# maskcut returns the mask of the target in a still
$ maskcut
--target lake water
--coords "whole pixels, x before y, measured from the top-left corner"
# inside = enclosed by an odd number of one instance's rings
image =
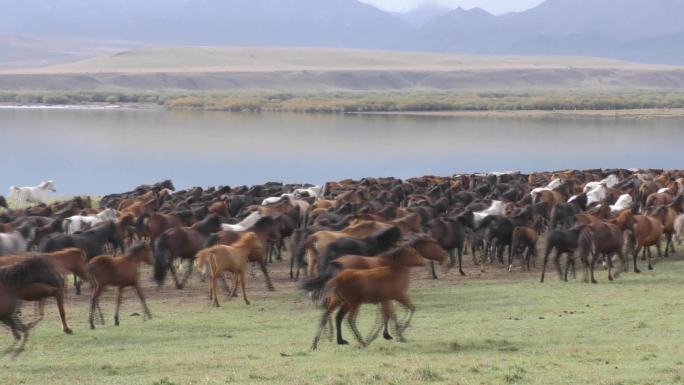
[[[201,112],[177,112],[161,110],[0,109],[0,143],[4,165],[0,174],[0,192],[5,193],[10,185],[34,185],[44,179],[54,179],[59,195],[100,194],[129,190],[137,185],[171,178],[179,189],[194,186],[255,184],[270,181],[321,183],[325,181],[368,176],[394,176],[402,178],[427,174],[444,175],[466,172],[519,170],[523,171],[610,167],[683,168],[684,119],[656,119],[574,118],[566,117],[505,118],[365,115],[253,114]]]

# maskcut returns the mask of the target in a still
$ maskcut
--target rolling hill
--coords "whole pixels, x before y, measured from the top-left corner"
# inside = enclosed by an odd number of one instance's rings
[[[250,47],[236,48],[214,47],[164,47],[128,51],[109,56],[39,68],[0,71],[0,88],[4,90],[66,90],[89,89],[184,90],[378,90],[423,89],[453,90],[466,89],[547,89],[580,88],[591,89],[650,88],[678,89],[684,87],[684,68],[675,66],[649,65],[606,59],[579,57],[511,56],[473,56],[407,52],[314,48],[276,48]]]

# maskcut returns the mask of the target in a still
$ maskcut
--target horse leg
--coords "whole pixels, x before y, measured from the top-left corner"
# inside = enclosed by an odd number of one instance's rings
[[[94,322],[94,314],[99,298],[102,293],[103,289],[104,288],[96,283],[98,282],[94,282],[94,290],[91,299],[89,318],[90,329],[95,329]]]
[[[187,271],[184,276],[182,280],[180,286],[181,284],[180,289],[181,289],[184,287],[188,280],[192,272],[193,266],[193,264],[191,260],[188,260],[188,267]]]
[[[459,272],[461,276],[465,276],[466,275],[462,268],[462,249],[461,247],[457,247],[455,250],[457,255],[459,267]]]
[[[76,290],[76,295],[80,295],[81,293],[81,283],[76,274],[72,274],[73,276],[74,282],[74,286]]]
[[[168,262],[168,268],[171,274],[175,284],[176,288],[180,290],[181,289],[183,288],[179,281],[177,276],[175,267],[172,260]]]
[[[116,303],[114,320],[114,324],[115,326],[119,326],[119,312],[122,300],[123,292],[123,287],[118,287],[117,290],[117,296]]]
[[[342,327],[341,327],[344,317],[347,313],[348,312],[345,306],[341,306],[338,311],[335,317],[336,330],[337,334],[337,344],[340,345],[345,345],[349,344],[349,342],[343,339],[342,334]]]
[[[542,283],[544,282],[546,266],[547,266],[549,254],[550,254],[550,249],[549,251],[545,253],[543,261],[541,277],[540,282]],[[558,265],[558,263],[556,263],[556,265],[558,268],[559,278],[561,275],[560,268]]]
[[[293,274],[294,267],[294,263],[295,259],[294,255],[291,255],[290,264],[290,280],[294,280],[294,272]]]
[[[639,253],[639,252],[643,246],[642,246],[641,242],[637,242],[637,245],[634,251],[633,252],[633,256],[634,272],[636,273],[640,273],[640,271],[637,266],[637,257]]]
[[[376,313],[376,324],[369,334],[367,338],[366,337],[366,342],[367,346],[371,344],[377,337],[389,318],[389,316],[385,317],[387,311],[386,306],[386,301],[381,304],[380,314]]]
[[[211,277],[211,288],[213,296],[213,300],[212,302],[214,307],[219,307],[218,297],[216,285],[217,275],[216,273],[212,272]]]
[[[268,291],[275,291],[274,287],[272,283],[265,264],[261,259],[258,263],[261,270],[264,275]],[[297,278],[298,276],[299,270],[297,273]]]
[[[63,329],[63,332],[67,334],[72,334],[73,332],[67,324],[65,315],[64,304],[64,290],[60,287],[56,292],[54,297],[55,297],[57,303],[58,309],[59,314]],[[41,314],[42,312],[42,302],[41,305]],[[41,316],[42,318],[42,313]]]
[[[234,286],[232,292],[229,293],[231,300],[233,297],[237,297],[238,279],[238,274],[236,273],[232,273],[232,278],[234,282]]]
[[[25,346],[28,340],[29,334],[30,329],[26,327],[20,319],[15,314],[11,317],[13,318],[14,325],[16,329],[23,333],[23,337],[19,346],[14,352],[12,356],[14,358],[18,357],[25,349]]]
[[[246,296],[245,285],[245,273],[246,272],[242,271],[240,273],[240,280],[243,296],[244,302],[245,300],[246,305],[249,305],[250,303]]]
[[[359,311],[359,304],[355,304],[350,306],[349,313],[348,319],[347,317],[348,324],[353,334],[361,346],[365,348],[368,345],[363,340],[362,336],[357,327],[356,323],[356,319],[358,315]]]
[[[591,283],[596,284],[597,282],[594,275],[595,265],[595,264],[597,260],[598,259],[596,255],[592,255],[592,258],[589,264],[590,272],[590,277]],[[610,276],[610,269],[609,271],[609,278]]]
[[[146,303],[146,301],[140,286],[137,282],[133,285],[134,290],[139,298],[143,307],[144,313],[148,318],[148,319],[152,319],[152,317],[148,307]]]
[[[384,316],[384,322],[383,338],[386,340],[394,340],[388,329],[390,318],[394,323],[395,331],[396,333],[396,315],[392,307],[392,303],[388,301],[386,306],[383,301],[383,307],[387,306],[388,311]]]
[[[402,306],[408,310],[408,313],[404,321],[405,322],[397,323],[397,334],[399,342],[407,342],[403,335],[404,331],[408,328],[415,312],[415,308],[408,297],[403,293],[395,299],[402,305]]]
[[[430,261],[431,272],[433,280],[434,279],[438,279],[437,275],[436,274],[434,261]]]
[[[336,300],[331,298],[326,307],[319,322],[318,329],[314,337],[312,344],[312,350],[316,350],[319,341],[322,333],[332,313],[339,305],[339,304]]]

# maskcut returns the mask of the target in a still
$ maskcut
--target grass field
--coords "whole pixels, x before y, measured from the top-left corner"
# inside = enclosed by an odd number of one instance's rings
[[[480,277],[479,270],[469,265],[465,280],[450,272],[437,281],[430,280],[425,269],[416,269],[411,295],[418,309],[405,344],[380,339],[364,350],[354,344],[342,347],[323,341],[318,352],[308,350],[320,311],[286,279],[286,262],[271,265],[277,292],[265,293],[260,274],[247,283],[252,306],[247,306],[239,299],[228,302],[224,296],[221,308],[210,308],[205,286],[195,278],[188,289],[180,291],[167,287],[157,292],[145,272],[146,290],[154,320],[142,322],[140,304],[127,292],[120,327],[113,326],[113,291],[109,291],[102,301],[107,324],[94,331],[87,329],[87,298],[76,298],[70,290],[66,311],[75,335],[62,335],[53,305],[49,305],[47,318],[34,331],[26,352],[14,362],[7,357],[0,359],[0,384],[246,384],[373,384],[684,384],[684,334],[682,284],[684,277],[684,260],[662,260],[653,272],[623,274],[616,282],[608,283],[605,272],[599,273],[599,285],[584,284],[580,279],[569,283],[559,283],[553,274],[543,286],[538,281],[538,273],[507,272],[495,265]],[[363,308],[361,330],[368,330],[374,317],[374,307]],[[2,341],[9,345],[11,337],[7,333]]]

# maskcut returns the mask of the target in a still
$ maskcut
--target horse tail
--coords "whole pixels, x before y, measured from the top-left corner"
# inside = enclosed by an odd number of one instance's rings
[[[318,301],[328,296],[324,294],[329,290],[326,287],[328,282],[334,278],[340,270],[340,266],[336,263],[332,261],[322,273],[315,277],[308,279],[301,284],[300,289],[304,291],[309,292],[313,301]]]
[[[155,261],[154,268],[154,278],[157,283],[161,286],[165,280],[169,263],[167,253],[169,246],[169,241],[168,237],[165,233],[158,236],[154,242],[154,257]]]
[[[219,235],[215,233],[212,233],[206,240],[203,246],[205,248],[217,245],[219,242]]]
[[[321,256],[319,264],[319,273],[323,273],[328,267],[331,263],[333,261],[338,257],[339,257],[337,248],[335,243],[331,243],[326,249],[323,255]]]
[[[142,213],[137,219],[135,225],[136,232],[141,235],[146,225],[146,220],[149,218],[150,214],[148,213]]]

